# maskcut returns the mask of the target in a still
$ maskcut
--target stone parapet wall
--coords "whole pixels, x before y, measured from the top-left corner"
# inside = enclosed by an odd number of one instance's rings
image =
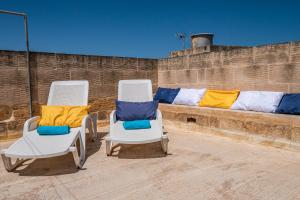
[[[214,133],[234,137],[238,139],[245,139],[259,142],[259,143],[288,148],[296,148],[300,150],[300,116],[266,113],[246,111],[240,111],[224,109],[187,106],[176,105],[160,104],[159,108],[163,114],[164,123],[172,124],[172,127],[182,128],[188,130],[199,132]]]
[[[90,89],[89,94],[89,102],[92,111],[99,111],[99,120],[107,120],[110,112],[114,107],[114,102],[116,98],[118,81],[122,79],[151,79],[153,83],[153,89],[156,89],[158,80],[157,75],[157,59],[132,58],[120,57],[98,56],[63,54],[32,52],[30,58],[32,84],[33,109],[34,115],[38,115],[40,106],[47,103],[48,94],[51,82],[62,80],[88,80]],[[0,139],[3,138],[15,137],[15,132],[19,133],[22,128],[25,121],[29,117],[28,106],[27,70],[26,61],[26,55],[24,52],[10,51],[0,51],[0,91],[1,95],[0,102]]]
[[[300,92],[300,42],[291,42],[289,43],[253,47],[213,52],[159,59],[158,64],[158,85],[164,87],[202,87],[220,89],[262,90],[293,92]]]

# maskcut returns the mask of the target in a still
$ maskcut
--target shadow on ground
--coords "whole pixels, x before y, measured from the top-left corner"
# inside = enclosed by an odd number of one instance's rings
[[[29,160],[23,163],[22,166],[18,167],[13,173],[17,173],[21,176],[46,176],[59,175],[75,173],[75,172],[79,171],[75,165],[73,157],[71,153],[68,153],[68,154],[61,156],[49,158],[41,159]],[[88,136],[87,143],[87,148],[86,159],[88,160],[90,156],[94,154],[99,151],[102,145],[102,140],[104,133],[100,132],[98,132],[98,136],[96,140],[93,142]],[[85,170],[85,168],[84,168],[80,170]]]
[[[117,157],[121,159],[138,159],[157,158],[164,157],[167,155],[163,153],[161,146],[161,142],[156,142],[154,143],[145,144],[131,145],[124,145],[126,144],[118,145],[114,146],[112,152],[112,157]]]

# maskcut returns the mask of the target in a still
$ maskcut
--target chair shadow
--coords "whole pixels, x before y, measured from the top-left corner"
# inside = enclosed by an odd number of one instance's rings
[[[83,165],[83,169],[78,169],[75,165],[73,157],[74,156],[70,153],[67,154],[62,156],[40,159],[28,160],[16,169],[15,168],[14,173],[18,173],[21,176],[45,176],[62,175],[75,173],[79,171],[80,170],[85,170],[84,166]],[[99,151],[102,145],[102,137],[103,133],[98,131],[97,135],[97,139],[93,142],[91,138],[87,137],[87,144],[86,160],[92,155]]]
[[[113,157],[117,157],[121,159],[142,159],[157,158],[166,157],[167,155],[162,151],[161,144],[160,142],[154,142],[156,143],[141,144],[131,145],[133,144],[128,145],[124,144],[119,144],[113,147],[111,156]]]
[[[138,144],[117,144],[112,147],[111,157],[117,157],[121,159],[141,159],[158,158],[165,157],[173,154],[168,153],[168,154],[163,153],[161,145],[161,142],[154,142],[156,143]],[[103,132],[103,137],[109,133],[107,132]]]

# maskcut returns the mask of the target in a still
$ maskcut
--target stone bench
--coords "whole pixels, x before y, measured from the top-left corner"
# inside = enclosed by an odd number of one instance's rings
[[[300,150],[300,116],[257,112],[247,111],[241,111],[224,109],[189,106],[178,105],[160,104],[159,107],[163,115],[164,123],[169,127],[182,128],[189,131],[203,132],[216,134],[225,136],[229,136],[241,140],[247,140],[252,142],[284,148],[288,148]]]

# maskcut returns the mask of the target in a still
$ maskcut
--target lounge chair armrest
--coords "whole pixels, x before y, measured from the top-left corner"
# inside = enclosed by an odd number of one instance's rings
[[[92,126],[94,134],[95,137],[97,133],[97,124],[98,116],[98,112],[91,112],[93,113],[89,113],[90,118],[92,122]]]
[[[81,127],[84,128],[85,131],[85,128],[87,128],[89,120],[91,120],[91,116],[89,115],[90,114],[86,115],[82,118]]]
[[[25,122],[23,130],[23,134],[27,133],[28,132],[36,129],[38,125],[38,123],[40,119],[40,117],[38,116],[34,117],[33,117],[29,119]]]
[[[156,114],[156,119],[161,121],[162,123],[162,114],[160,110],[158,108]]]
[[[116,110],[113,110],[110,115],[110,125],[112,125],[112,124],[117,122],[116,114]]]

